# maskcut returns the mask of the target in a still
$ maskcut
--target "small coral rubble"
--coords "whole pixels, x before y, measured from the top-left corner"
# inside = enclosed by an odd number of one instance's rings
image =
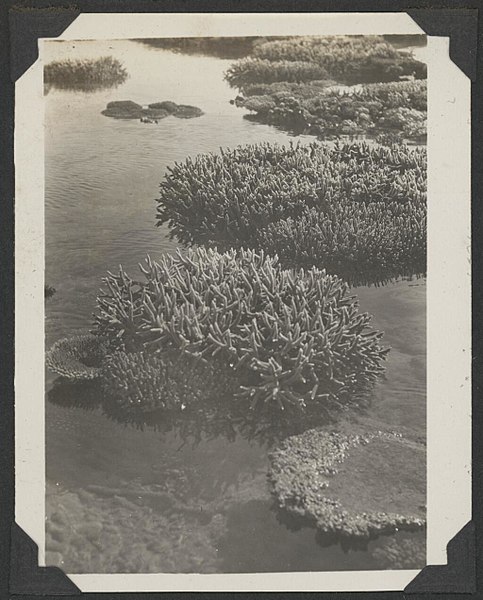
[[[399,434],[378,432],[350,435],[313,428],[300,435],[289,437],[270,455],[271,465],[269,475],[273,493],[280,508],[315,525],[321,534],[334,534],[341,536],[369,538],[402,530],[415,531],[425,527],[424,511],[421,505],[425,497],[425,477],[418,472],[418,464],[424,464],[424,449],[417,444],[404,439]],[[407,461],[405,472],[396,472],[402,457],[412,459],[413,463]],[[404,514],[396,510],[404,506],[411,514]],[[397,456],[395,469],[391,457]],[[403,490],[406,484],[415,488]]]

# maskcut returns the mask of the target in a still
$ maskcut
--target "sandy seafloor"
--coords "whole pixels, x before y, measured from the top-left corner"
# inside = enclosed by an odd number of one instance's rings
[[[103,413],[97,393],[86,391],[82,397],[52,387],[55,377],[48,372],[46,395],[46,536],[47,564],[56,564],[69,573],[241,572],[350,570],[423,567],[425,534],[399,534],[354,547],[331,542],[317,544],[314,529],[292,530],[274,508],[267,482],[267,446],[238,434],[234,440],[221,436],[195,443],[179,434],[117,422]],[[114,41],[92,47],[86,42],[72,42],[69,51],[73,56],[114,55],[124,63],[131,77],[120,88],[88,93],[49,89],[46,98],[46,282],[56,288],[56,294],[46,302],[46,348],[62,337],[89,331],[102,275],[121,264],[133,275],[146,254],[156,257],[177,247],[165,228],[154,227],[155,196],[167,166],[190,155],[261,141],[286,143],[294,138],[274,128],[243,119],[243,111],[229,104],[234,95],[222,78],[230,61],[217,58],[181,55],[129,41]],[[341,416],[349,429],[394,429],[424,444],[426,428],[426,287],[424,279],[356,289],[362,309],[374,315],[373,325],[385,332],[385,343],[391,346],[385,379],[378,384],[370,407],[365,412]],[[106,118],[100,114],[108,101],[129,99],[142,104],[165,100],[200,106],[206,115],[193,121],[168,117],[155,126]],[[56,57],[58,43],[47,49],[47,59]],[[401,472],[401,486],[407,491],[412,485]],[[418,478],[425,480],[425,464],[419,464]],[[376,476],[367,485],[383,486]],[[299,136],[301,143],[313,141],[313,137]]]

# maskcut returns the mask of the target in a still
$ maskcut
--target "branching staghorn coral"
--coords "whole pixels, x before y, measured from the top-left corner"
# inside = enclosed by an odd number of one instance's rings
[[[379,345],[382,333],[369,329],[370,315],[359,312],[357,299],[349,294],[348,286],[339,279],[315,268],[298,271],[282,269],[276,259],[254,251],[241,249],[220,253],[212,249],[198,248],[182,254],[164,256],[158,263],[149,258],[142,268],[147,283],[134,283],[121,268],[118,275],[110,274],[105,279],[107,289],[98,296],[96,333],[118,343],[128,351],[142,351],[162,354],[170,350],[181,350],[201,359],[217,357],[234,371],[241,384],[237,395],[252,408],[265,407],[283,410],[289,408],[304,409],[309,405],[325,404],[331,398],[346,400],[358,394],[377,379],[383,370],[383,361],[387,351]]]
[[[169,411],[185,410],[189,406],[207,402],[213,398],[226,398],[233,395],[236,386],[232,373],[224,365],[197,358],[185,352],[167,352],[163,354],[155,354],[147,352],[137,352],[131,353],[115,352],[104,362],[102,369],[102,381],[105,395],[113,400],[118,408],[124,411],[135,413],[145,413],[158,410]]]
[[[246,146],[191,158],[170,168],[161,185],[157,211],[158,225],[168,222],[172,235],[185,244],[204,244],[224,249],[243,246],[264,250],[271,254],[278,254],[283,266],[324,268],[354,284],[376,283],[400,276],[425,274],[426,268],[426,150],[393,145],[388,147],[351,144],[330,146],[313,143],[309,145],[291,145],[287,147],[268,144]]]
[[[107,347],[103,340],[97,336],[88,334],[57,340],[46,354],[46,366],[54,372],[72,381],[80,381],[96,379],[101,375],[101,365],[107,354]]]
[[[266,83],[273,81],[305,81],[324,78],[311,75],[311,71],[306,67],[306,74],[300,72],[297,79],[291,73],[299,73],[297,67],[285,67],[278,78],[264,81],[260,79],[261,65],[272,64],[276,70],[280,64],[295,63],[311,65],[324,70],[329,78],[345,84],[397,81],[400,77],[409,76],[421,79],[426,77],[426,65],[415,59],[411,53],[397,49],[380,36],[298,36],[290,39],[270,41],[256,45],[251,57],[234,63],[229,69],[226,77],[231,85],[243,90],[244,86],[259,82]],[[285,71],[291,74],[291,78],[284,78]],[[268,71],[268,67],[263,67]]]

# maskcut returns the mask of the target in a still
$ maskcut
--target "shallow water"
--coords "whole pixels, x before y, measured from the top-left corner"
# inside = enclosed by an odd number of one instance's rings
[[[394,542],[383,538],[358,549],[316,543],[313,529],[290,530],[273,508],[266,480],[267,447],[238,434],[235,440],[220,436],[194,444],[175,433],[118,423],[103,412],[95,392],[77,408],[72,397],[59,397],[52,392],[55,376],[47,376],[46,429],[47,457],[47,561],[71,572],[227,572],[388,568],[386,547]],[[133,275],[147,253],[156,257],[177,247],[164,228],[154,227],[156,190],[168,166],[191,155],[261,141],[287,143],[292,138],[274,128],[243,119],[243,111],[228,103],[235,94],[222,79],[230,60],[177,54],[128,41],[68,43],[61,57],[111,55],[123,62],[131,77],[119,88],[88,93],[48,89],[46,106],[46,281],[58,291],[46,304],[46,347],[62,337],[89,330],[96,294],[105,272],[121,264]],[[371,408],[350,418],[368,428],[395,428],[417,438],[425,438],[425,285],[422,280],[356,290],[363,309],[374,315],[374,326],[383,329],[390,351],[386,379],[377,385]],[[109,101],[130,99],[143,105],[164,99],[200,107],[206,115],[191,121],[169,117],[154,125],[105,117],[100,113]],[[423,536],[398,534],[402,544],[420,549]],[[60,43],[47,44],[47,60],[59,57]],[[313,141],[313,137],[301,136],[300,142]]]

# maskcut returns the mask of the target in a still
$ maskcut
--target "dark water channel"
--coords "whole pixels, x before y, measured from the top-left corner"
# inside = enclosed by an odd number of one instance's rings
[[[116,422],[101,410],[95,390],[77,407],[74,399],[51,392],[55,377],[48,373],[46,401],[47,485],[47,561],[71,573],[134,572],[220,572],[387,569],[388,540],[383,538],[360,548],[316,544],[314,531],[308,528],[293,531],[281,521],[273,507],[266,480],[267,447],[240,434],[233,440],[221,435],[195,444],[178,433]],[[72,42],[67,53],[77,56],[112,55],[123,62],[131,77],[120,88],[89,93],[50,89],[46,99],[46,281],[58,291],[46,304],[46,348],[59,338],[89,330],[100,280],[106,272],[122,264],[132,275],[147,253],[155,257],[176,247],[164,228],[154,227],[154,199],[167,166],[190,155],[261,141],[287,143],[288,135],[273,128],[243,119],[243,111],[229,104],[235,93],[223,82],[223,72],[231,62],[217,58],[181,55],[128,41],[93,43]],[[425,322],[426,288],[422,280],[357,290],[363,308],[374,315],[374,325],[384,330],[386,343],[392,346],[386,379],[378,385],[371,408],[353,419],[367,428],[397,428],[414,437],[425,438]],[[103,117],[100,112],[109,101],[128,99],[143,104],[164,100],[199,106],[206,115],[191,121],[169,117],[154,125]],[[58,58],[59,43],[51,43],[47,58]]]

